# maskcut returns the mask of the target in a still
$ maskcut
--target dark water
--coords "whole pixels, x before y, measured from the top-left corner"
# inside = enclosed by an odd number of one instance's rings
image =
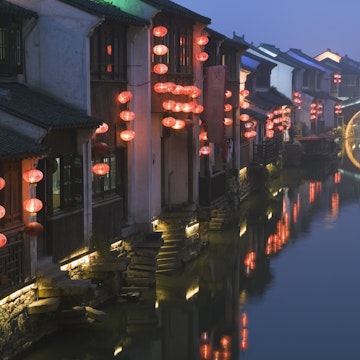
[[[221,233],[211,233],[210,245],[198,259],[188,264],[182,273],[174,276],[158,276],[156,288],[142,294],[140,301],[116,303],[105,308],[108,316],[106,321],[88,326],[64,329],[60,334],[48,339],[30,353],[23,356],[23,360],[90,360],[94,359],[169,360],[223,359],[272,360],[360,360],[360,233],[360,178],[356,167],[345,163],[315,166],[309,170],[290,170],[277,177],[270,177],[266,185],[240,207],[240,221]]]

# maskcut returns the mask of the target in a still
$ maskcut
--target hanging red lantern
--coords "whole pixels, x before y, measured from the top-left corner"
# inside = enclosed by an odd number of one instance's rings
[[[256,135],[256,131],[252,130],[251,131],[247,131],[244,133],[244,137],[249,139],[255,137]]]
[[[250,103],[245,101],[240,103],[240,107],[243,109],[248,109],[250,107]]]
[[[132,99],[132,93],[129,91],[124,91],[122,92],[118,95],[117,99],[121,104],[125,104],[126,103]]]
[[[30,236],[36,236],[40,235],[43,231],[43,225],[35,221],[34,222],[30,222],[25,225],[24,229],[24,233]]]
[[[95,131],[96,134],[100,134],[105,133],[108,131],[109,127],[107,123],[103,122],[102,124],[98,126],[98,127]]]
[[[4,217],[6,213],[6,211],[4,207],[0,205],[0,219]]]
[[[196,39],[196,41],[197,45],[202,46],[204,46],[208,44],[209,40],[208,36],[202,35],[203,36],[198,36]]]
[[[135,113],[129,110],[123,110],[122,112],[121,110],[119,117],[120,115],[120,118],[124,121],[131,121],[135,119]]]
[[[94,174],[102,176],[102,175],[106,175],[110,170],[110,166],[108,164],[104,163],[98,163],[92,166],[92,170]]]
[[[153,35],[156,37],[164,37],[166,35],[168,31],[166,27],[162,26],[157,26],[153,28]]]
[[[227,103],[225,104],[224,105],[224,112],[228,112],[232,110],[232,105]]]
[[[183,129],[186,125],[186,122],[185,121],[180,119],[176,119],[176,120],[175,124],[170,128],[177,130]]]
[[[269,138],[273,138],[274,134],[274,130],[270,130],[272,129],[266,131],[266,137]]]
[[[174,100],[165,100],[162,104],[162,106],[165,110],[170,111],[173,109],[176,103]]]
[[[245,123],[244,126],[246,129],[249,129],[254,126],[254,123],[251,121],[249,121]]]
[[[162,125],[166,127],[173,127],[176,123],[176,119],[172,117],[166,117],[162,119]]]
[[[183,107],[183,103],[179,102],[175,102],[174,106],[172,110],[173,112],[177,113],[182,111]]]
[[[107,153],[108,149],[108,145],[106,143],[102,142],[98,142],[93,145],[92,149],[95,154],[100,154],[102,155]]]
[[[34,198],[28,198],[30,199],[26,199],[23,203],[23,208],[30,213],[36,213],[42,209],[43,205],[42,201],[40,199]]]
[[[200,104],[195,104],[193,112],[196,114],[199,114],[203,112],[204,111],[204,107]]]
[[[241,114],[240,116],[240,120],[246,122],[250,120],[250,116],[247,114]]]
[[[5,187],[6,183],[4,178],[0,177],[0,190],[1,190]]]
[[[154,65],[153,69],[154,73],[159,74],[157,75],[162,75],[167,73],[168,71],[168,66],[166,64],[162,64],[161,63]]]
[[[250,90],[244,89],[240,91],[240,95],[243,97],[245,97],[249,96],[250,92],[248,91]]]
[[[153,48],[154,55],[155,54],[161,56],[167,54],[168,50],[168,47],[162,44],[158,44],[160,45],[155,45]]]
[[[226,117],[225,119],[224,117],[224,125],[227,126],[231,126],[233,123],[233,119],[231,118]]]
[[[166,93],[167,91],[167,87],[166,83],[163,83],[159,82],[154,85],[154,91],[157,93]]]
[[[135,132],[132,130],[123,130],[125,131],[121,131],[120,136],[120,138],[124,141],[128,142],[134,139],[135,135]]]
[[[231,98],[232,94],[233,93],[229,90],[226,90],[225,93],[225,98],[227,99]]]
[[[183,94],[183,89],[185,88],[181,85],[176,84],[174,88],[171,91],[171,93],[175,95],[179,95]]]
[[[232,339],[230,335],[223,335],[220,340],[220,344],[223,349],[228,349],[226,350],[230,349],[231,345],[231,343]]]
[[[202,92],[202,90],[201,89],[195,86],[194,85],[192,93],[190,95],[191,98],[194,99],[199,98]]]
[[[1,248],[5,246],[7,242],[7,238],[4,234],[0,233],[0,248]]]
[[[27,183],[34,184],[40,182],[43,178],[43,172],[37,169],[31,169],[26,171],[23,174],[23,178]]]
[[[206,141],[208,140],[207,133],[206,131],[201,131],[203,132],[200,132],[199,136],[199,140],[202,141]]]
[[[201,53],[197,53],[195,57],[197,58],[195,59],[201,62],[204,62],[209,59],[207,58],[209,57],[207,53],[205,52],[199,52]]]
[[[170,92],[169,93],[173,91],[173,90],[176,86],[176,84],[172,82],[165,82],[164,84],[166,88],[166,92]]]
[[[192,103],[183,103],[182,110],[183,112],[188,113],[192,112],[194,109],[194,104]]]
[[[200,155],[209,155],[211,152],[211,148],[208,146],[203,146],[202,148],[201,146],[199,153],[200,151]]]

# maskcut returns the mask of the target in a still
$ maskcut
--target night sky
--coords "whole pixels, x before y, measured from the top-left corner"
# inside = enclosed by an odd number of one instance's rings
[[[304,0],[300,1],[278,0],[219,0],[171,0],[201,15],[211,18],[210,28],[232,39],[234,31],[239,37],[245,35],[245,40],[257,46],[261,43],[266,43],[274,45],[285,52],[290,48],[300,49],[308,55],[313,57],[328,49],[342,56],[347,55],[356,61],[360,61],[360,0],[343,0],[339,2],[334,2],[327,0]]]

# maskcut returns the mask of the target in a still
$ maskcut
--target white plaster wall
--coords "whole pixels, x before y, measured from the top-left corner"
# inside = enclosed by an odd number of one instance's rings
[[[25,43],[26,69],[25,81],[27,85],[47,93],[72,106],[89,111],[90,105],[89,91],[90,87],[89,56],[89,37],[94,27],[101,23],[101,19],[54,0],[37,0],[33,1],[23,0],[9,0],[13,3],[36,12],[40,15],[35,27],[28,36]]]

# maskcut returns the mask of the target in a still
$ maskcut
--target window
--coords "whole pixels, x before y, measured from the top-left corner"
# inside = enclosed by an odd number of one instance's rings
[[[46,202],[48,213],[54,213],[72,209],[82,207],[83,191],[83,173],[82,158],[77,155],[65,155],[65,156],[48,159],[39,162],[39,169],[43,168],[46,165],[47,182],[49,185],[47,192],[49,201]],[[39,192],[40,195],[41,188],[40,187]]]
[[[92,80],[109,80],[126,81],[127,77],[127,44],[126,40],[127,34],[127,29],[125,26],[121,26],[117,24],[105,23],[95,30],[93,35],[91,38],[91,73]]]
[[[14,75],[22,72],[22,41],[21,24],[17,22],[12,21],[12,19],[4,16],[0,16],[0,74],[5,75]]]

